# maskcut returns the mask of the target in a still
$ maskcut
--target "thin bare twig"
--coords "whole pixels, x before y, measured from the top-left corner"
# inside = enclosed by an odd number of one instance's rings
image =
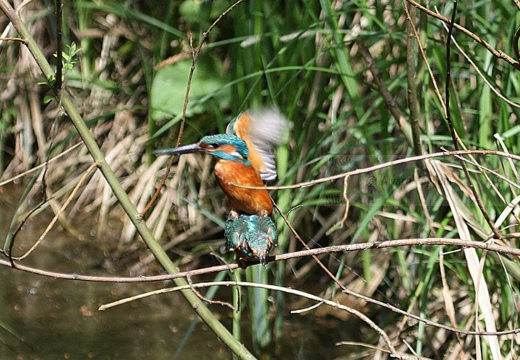
[[[520,249],[496,244],[491,241],[482,242],[457,239],[441,238],[423,238],[421,239],[405,239],[387,240],[368,243],[363,243],[343,245],[338,245],[275,255],[269,257],[269,263],[273,262],[306,257],[314,255],[321,255],[342,252],[371,250],[400,247],[415,246],[433,246],[448,245],[457,246],[465,248],[474,248],[483,249],[520,258]],[[187,277],[187,275],[196,276],[224,271],[233,270],[239,268],[237,264],[227,264],[192,270],[170,274],[150,276],[127,277],[113,276],[98,276],[75,274],[70,274],[44,270],[24,265],[19,263],[15,263],[17,269],[38,275],[65,280],[98,282],[113,283],[131,283],[164,281]],[[9,261],[0,259],[0,266],[12,267]]]
[[[23,42],[21,43],[27,44],[27,40],[22,38],[5,37],[0,37],[0,44],[3,41],[14,41]]]
[[[79,189],[85,181],[90,174],[102,164],[99,162],[95,162],[89,167],[78,183],[73,190],[68,198],[63,205],[55,215],[47,227],[44,232],[28,251],[24,254],[18,258],[14,258],[15,260],[20,261],[24,259],[30,255],[43,240],[52,228],[60,216],[73,199]]]
[[[452,36],[452,41],[453,43],[465,58],[473,67],[477,73],[480,77],[497,96],[510,105],[517,108],[520,108],[520,104],[512,101],[508,99],[503,95],[499,91],[496,86],[493,85],[486,77],[468,54],[464,50]],[[447,25],[443,24],[445,29],[447,30]]]
[[[514,59],[510,56],[504,53],[503,51],[494,49],[491,45],[481,38],[456,22],[452,25],[458,30],[459,30],[483,46],[492,54],[496,57],[504,60],[517,69],[520,69],[520,62]],[[449,19],[425,7],[414,0],[406,0],[408,3],[429,15],[438,19],[448,24],[451,23]]]
[[[235,309],[230,303],[222,301],[214,300],[209,299],[205,297],[197,290],[197,286],[192,282],[192,277],[188,274],[186,278],[191,290],[203,301],[208,303],[209,304],[215,304],[228,307],[229,308],[234,311],[235,311]],[[101,306],[100,309],[101,311]]]
[[[336,307],[343,310],[350,312],[351,309],[335,301],[329,300],[298,290],[274,285],[235,281],[217,281],[215,282],[201,283],[193,284],[194,287],[224,286],[228,287],[233,286],[240,286],[260,288],[288,293],[311,299],[317,302]],[[469,331],[461,330],[437,323],[415,316],[421,322],[460,334],[464,335],[487,336],[503,336],[520,333],[520,329],[516,329],[508,331],[487,332],[483,331]],[[145,293],[139,295],[100,306],[98,310],[103,311],[109,308],[125,303],[150,296],[177,291],[190,287],[190,285],[184,285],[171,288],[161,289]],[[393,305],[386,304],[388,308],[395,308]]]
[[[230,287],[238,286],[258,288],[283,292],[307,298],[315,301],[319,303],[345,310],[350,312],[351,309],[334,301],[328,300],[315,295],[298,290],[275,285],[238,281],[217,281],[213,282],[208,282],[193,284],[190,286],[198,288],[202,288],[214,286],[221,286]],[[156,290],[144,293],[128,298],[123,299],[99,306],[99,310],[101,311],[139,299],[156,295],[178,291],[189,285],[181,286]]]
[[[446,71],[445,94],[445,106],[446,112],[445,117],[449,127],[452,138],[453,144],[455,150],[459,150],[459,138],[458,136],[451,118],[450,103],[450,92],[451,70],[451,42],[457,11],[457,0],[454,0],[453,5],[453,10],[452,17],[448,24],[448,37],[446,43],[446,57],[447,67]]]
[[[193,40],[190,34],[188,35],[191,49],[192,60],[192,64],[189,75],[185,96],[183,108],[179,130],[175,146],[178,147],[181,141],[184,129],[186,118],[187,108],[188,106],[192,80],[198,59],[200,55],[203,46],[212,30],[221,20],[225,16],[230,12],[244,0],[238,0],[222,13],[219,16],[202,35],[199,45],[195,48],[193,46]],[[141,216],[145,217],[145,215],[156,201],[164,185],[169,174],[175,157],[172,157],[166,169],[165,174],[156,191],[147,205],[141,212]]]
[[[222,13],[219,16],[211,25],[202,35],[199,45],[195,48],[192,47],[192,54],[193,60],[192,65],[188,79],[187,89],[186,90],[185,101],[183,109],[180,127],[177,139],[176,146],[179,146],[182,137],[185,121],[187,109],[189,98],[189,94],[194,71],[201,51],[203,46],[207,39],[210,33],[213,29],[221,20],[225,16],[230,12],[244,0],[238,0]],[[190,36],[190,45],[192,45],[192,39]]]
[[[39,209],[48,202],[47,195],[47,188],[46,175],[48,170],[48,166],[49,162],[50,152],[49,153],[47,159],[44,164],[41,177],[41,193],[44,195],[40,203],[30,211],[24,219],[19,225],[14,233],[8,235],[6,242],[7,253],[11,266],[14,267],[13,255],[12,255],[14,247],[15,242],[18,234],[22,228],[31,216]],[[34,184],[38,176],[35,175],[27,187],[27,188],[22,197],[23,199],[28,194],[29,190]],[[16,217],[16,214],[13,219]]]
[[[446,115],[446,120],[452,137],[453,145],[456,150],[460,150],[459,143],[462,143],[457,133],[451,118],[450,103],[450,93],[451,71],[451,44],[457,11],[458,0],[453,0],[453,11],[451,19],[448,25],[448,37],[446,43],[446,58],[447,64],[445,89]],[[464,161],[460,161],[462,167],[467,180],[468,185],[479,208],[486,221],[494,233],[495,237],[499,239],[501,235],[486,209],[473,183],[472,178],[465,162]]]
[[[407,92],[408,104],[412,134],[413,144],[412,144],[415,155],[421,155],[423,151],[420,144],[420,140],[421,130],[419,125],[420,121],[420,116],[417,89],[417,65],[416,46],[418,46],[419,42],[416,43],[415,36],[416,32],[415,25],[417,9],[413,8],[410,11],[404,2],[407,19],[406,57],[407,69]]]
[[[228,183],[231,185],[244,188],[253,189],[282,190],[293,189],[297,189],[309,187],[319,184],[345,178],[345,176],[349,176],[369,173],[386,168],[403,164],[408,163],[436,158],[470,155],[490,155],[502,157],[518,161],[520,161],[520,155],[517,155],[507,152],[492,150],[458,150],[456,151],[449,151],[427,154],[394,160],[364,168],[357,169],[343,173],[338,174],[305,182],[298,183],[290,185],[276,186],[267,186],[263,187],[257,186],[249,186],[232,183]]]
[[[350,201],[348,197],[348,181],[349,177],[348,175],[344,177],[343,193],[343,197],[345,201],[345,209],[342,218],[326,232],[326,235],[330,235],[333,232],[337,230],[342,228],[347,219],[349,213],[350,205]]]
[[[366,62],[369,69],[373,76],[373,79],[377,89],[383,98],[387,108],[394,117],[407,140],[409,144],[413,145],[414,141],[412,131],[410,124],[400,109],[383,80],[383,78],[369,50],[364,43],[359,40],[358,39],[357,44],[361,54]]]
[[[477,248],[503,254],[508,254],[520,258],[520,249],[495,244],[491,241],[480,242],[458,239],[436,238],[428,238],[424,239],[403,239],[344,245],[339,245],[271,256],[269,262],[348,251],[357,251],[409,246],[442,245],[459,246],[463,248]],[[16,263],[16,268],[22,271],[49,277],[66,280],[123,283],[150,282],[171,280],[191,276],[196,276],[223,271],[238,269],[238,264],[229,264],[165,275],[133,277],[119,277],[93,276],[74,274],[67,274],[43,270]],[[346,293],[368,302],[385,308],[429,325],[466,335],[507,335],[520,333],[520,329],[515,329],[491,333],[474,331],[464,331],[440,324],[434,322],[409,313],[394,306],[351,291],[347,289]],[[11,267],[10,261],[0,260],[0,266]]]
[[[14,263],[15,258],[12,255],[16,238],[19,233],[25,225],[31,216],[44,205],[46,204],[47,200],[43,199],[40,203],[30,210],[28,213],[20,223],[16,229],[12,234],[7,250],[7,254],[11,267],[15,268],[15,261]],[[4,254],[6,253],[3,250]]]
[[[351,308],[345,307],[345,310],[356,316],[377,332],[382,338],[384,340],[390,351],[394,355],[397,353],[387,333],[364,314],[357,310]],[[347,289],[341,282],[319,259],[316,255],[311,255],[313,259],[332,280],[347,294],[358,295],[357,293],[354,293]],[[297,232],[283,212],[282,212],[275,203],[276,208],[293,234],[307,251],[310,251],[310,249]],[[344,192],[346,204],[345,218],[348,214],[348,209],[349,205],[347,196],[347,183],[348,177],[345,177]]]
[[[23,172],[4,181],[0,182],[0,187],[12,182],[42,168],[55,161],[72,151],[83,144],[84,143],[80,142],[72,146],[68,149],[57,155],[49,159],[45,162],[28,170]]]

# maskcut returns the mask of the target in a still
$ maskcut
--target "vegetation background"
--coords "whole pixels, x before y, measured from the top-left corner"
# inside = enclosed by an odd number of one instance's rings
[[[516,1],[490,0],[460,2],[370,1],[241,1],[232,8],[233,1],[78,1],[64,2],[59,13],[54,2],[14,3],[24,24],[55,72],[62,63],[63,91],[68,92],[96,144],[133,204],[142,212],[166,175],[166,185],[145,216],[148,227],[178,268],[193,269],[234,262],[231,255],[222,255],[224,199],[212,175],[211,158],[198,155],[181,156],[168,173],[164,170],[170,159],[153,157],[153,149],[175,145],[182,130],[181,144],[190,143],[205,135],[223,132],[229,119],[249,108],[276,104],[292,125],[277,155],[280,186],[295,186],[273,190],[276,203],[309,249],[403,239],[415,240],[406,245],[378,250],[331,252],[322,255],[271,262],[267,269],[255,265],[244,271],[217,272],[206,280],[245,280],[274,285],[279,289],[243,288],[239,301],[236,290],[219,291],[215,298],[241,304],[239,312],[211,304],[210,311],[234,317],[233,325],[226,324],[256,357],[294,358],[284,350],[289,342],[305,356],[304,338],[314,332],[335,338],[349,328],[355,335],[329,354],[338,358],[389,358],[391,353],[424,358],[516,358],[520,356],[519,317],[520,271],[518,256],[451,245],[426,245],[419,240],[434,238],[487,241],[517,249],[519,179],[515,159],[504,154],[519,154],[518,41],[520,6]],[[74,229],[86,216],[95,218],[97,238],[119,239],[100,241],[110,270],[152,275],[160,270],[127,213],[104,170],[94,172],[92,152],[56,87],[57,77],[43,76],[41,70],[8,17],[0,14],[0,109],[0,186],[20,181],[28,185],[10,229],[38,213],[31,211],[40,200],[53,210],[60,225],[74,237],[83,236]],[[276,215],[280,235],[277,254],[288,254],[305,248],[280,215]],[[460,157],[453,155],[427,159],[413,157],[459,149],[488,150],[487,154]],[[317,301],[282,292],[294,288],[345,307],[309,307]],[[290,325],[294,315],[308,318],[307,335],[294,338]],[[455,28],[450,42],[447,27],[456,5]],[[445,110],[447,84],[450,92],[449,117]],[[4,255],[9,255],[10,238],[6,240]],[[308,309],[299,316],[289,311]],[[8,3],[0,1],[5,15]]]

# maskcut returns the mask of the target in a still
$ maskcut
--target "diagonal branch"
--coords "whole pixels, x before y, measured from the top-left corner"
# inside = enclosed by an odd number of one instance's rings
[[[66,88],[61,92],[61,104],[79,133],[94,161],[100,164],[99,168],[123,209],[148,247],[162,266],[170,273],[174,274],[179,272],[178,268],[174,265],[155,238],[120,183],[117,177],[113,172],[74,103]],[[245,359],[253,359],[253,355],[238,341],[232,335],[224,326],[209,310],[189,287],[181,291],[182,294],[201,318],[228,347],[238,356]],[[27,42],[27,46],[46,78],[50,78],[55,75],[52,68],[26,26],[21,20],[18,13],[7,0],[0,0],[0,8],[6,15],[19,33]],[[174,279],[176,286],[188,285],[185,279]]]

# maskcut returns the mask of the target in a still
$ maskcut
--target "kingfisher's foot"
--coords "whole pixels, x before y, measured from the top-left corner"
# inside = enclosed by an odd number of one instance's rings
[[[236,258],[236,262],[238,266],[242,269],[245,269],[249,266],[249,262],[246,260],[242,259],[237,256]]]

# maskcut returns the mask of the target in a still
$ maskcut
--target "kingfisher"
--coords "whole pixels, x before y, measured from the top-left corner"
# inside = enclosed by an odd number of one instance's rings
[[[160,149],[155,151],[155,155],[179,155],[189,153],[202,152],[216,157],[217,161],[214,168],[214,172],[220,186],[226,195],[229,209],[233,217],[243,214],[247,215],[268,216],[272,218],[273,208],[273,202],[266,188],[253,189],[237,186],[263,187],[264,183],[276,179],[277,174],[274,153],[275,146],[281,143],[286,127],[286,119],[277,109],[271,107],[255,111],[249,110],[240,114],[229,123],[225,134],[205,136],[197,143],[174,148]]]
[[[236,261],[241,267],[246,268],[248,260],[254,259],[258,259],[262,265],[267,265],[268,261],[268,255],[271,248],[277,244],[278,237],[275,224],[270,217],[264,217],[256,215],[251,215],[239,214],[241,215],[230,214],[225,225],[225,236],[227,240],[225,246],[228,251],[234,251],[236,254]]]

